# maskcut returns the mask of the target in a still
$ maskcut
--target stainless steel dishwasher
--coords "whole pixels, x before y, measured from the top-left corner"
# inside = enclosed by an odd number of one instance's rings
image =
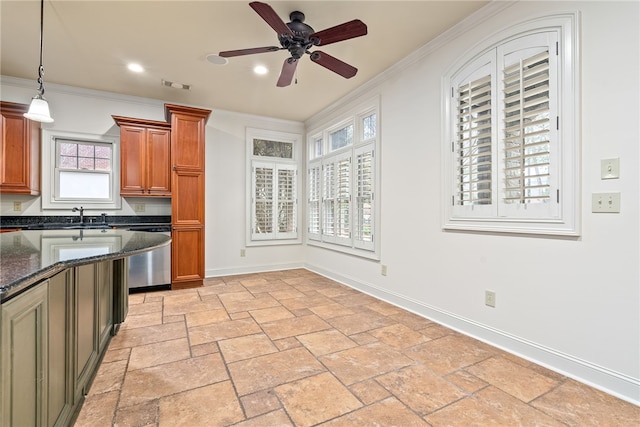
[[[171,288],[171,243],[169,245],[147,252],[131,256],[129,259],[128,284],[130,293],[169,289]],[[171,235],[171,229],[170,225],[162,226],[150,226],[140,225],[128,227],[129,231],[142,231],[147,232],[162,233],[169,236]]]

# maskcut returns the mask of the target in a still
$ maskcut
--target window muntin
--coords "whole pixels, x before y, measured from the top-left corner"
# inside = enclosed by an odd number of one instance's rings
[[[443,224],[444,229],[481,230],[544,234],[577,235],[579,226],[577,185],[579,180],[577,116],[579,109],[575,87],[578,79],[575,16],[568,14],[522,24],[493,37],[494,44],[469,60],[462,59],[456,70],[443,79],[450,83],[444,91],[447,107],[445,136],[451,150],[445,157],[445,193]],[[470,84],[468,95],[482,82],[482,78],[489,79],[485,84],[491,87],[490,104],[484,112],[480,110],[482,98],[467,98],[473,102],[465,104],[463,85]],[[489,124],[483,140],[481,124]],[[482,112],[485,122],[480,121]]]

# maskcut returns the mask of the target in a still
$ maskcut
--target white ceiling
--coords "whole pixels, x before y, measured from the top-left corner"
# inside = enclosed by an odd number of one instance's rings
[[[275,87],[283,62],[288,56],[286,51],[230,58],[227,65],[215,65],[205,60],[208,54],[228,50],[278,45],[276,33],[245,1],[156,1],[84,0],[68,1],[46,0],[44,8],[44,55],[45,83],[55,83],[151,98],[171,102],[302,121],[349,93],[487,3],[482,1],[267,1],[285,22],[289,22],[289,13],[297,9],[306,15],[306,23],[317,31],[358,18],[368,25],[367,36],[328,45],[321,50],[358,68],[358,75],[348,80],[310,61],[308,55],[298,64],[297,83],[285,88]],[[0,74],[33,80],[35,93],[39,54],[40,0],[0,0]],[[189,91],[161,86],[161,79],[192,85]],[[130,62],[138,62],[147,70],[140,74],[131,73],[125,66]],[[262,76],[253,75],[252,67],[263,63],[269,70],[269,74]]]

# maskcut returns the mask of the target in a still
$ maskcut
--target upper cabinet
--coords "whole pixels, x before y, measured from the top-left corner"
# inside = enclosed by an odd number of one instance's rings
[[[112,116],[115,121],[120,128],[121,195],[139,197],[144,196],[171,197],[171,152],[170,143],[171,123],[116,116]]]
[[[0,139],[0,193],[25,194],[40,195],[40,128],[39,123],[25,118],[23,114],[28,111],[28,105],[0,101],[0,126],[1,130]]]

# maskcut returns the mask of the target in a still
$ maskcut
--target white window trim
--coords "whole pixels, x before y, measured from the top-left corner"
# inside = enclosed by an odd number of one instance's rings
[[[300,223],[302,214],[300,207],[301,193],[300,163],[302,156],[302,135],[298,134],[247,127],[246,132],[246,193],[245,242],[246,247],[260,246],[302,244]],[[272,164],[277,169],[277,165],[296,169],[296,198],[298,202],[296,206],[296,233],[283,233],[257,237],[253,237],[253,201],[253,170],[254,164]],[[253,139],[261,139],[293,143],[293,150],[292,159],[253,156]]]
[[[380,218],[381,205],[380,188],[380,152],[382,133],[381,129],[380,98],[377,96],[372,99],[355,104],[332,115],[307,133],[307,157],[305,173],[305,212],[306,236],[305,241],[308,245],[319,247],[373,260],[380,260],[381,223]],[[346,156],[351,158],[351,176],[354,177],[356,172],[354,163],[358,153],[362,152],[362,147],[372,147],[373,152],[374,188],[373,196],[374,208],[372,213],[373,219],[373,242],[356,242],[351,229],[352,238],[348,240],[329,237],[322,234],[309,233],[308,220],[309,170],[313,167],[320,167],[321,182],[323,175],[323,165],[336,159]],[[354,143],[333,151],[329,151],[329,134],[351,123],[354,125]],[[361,138],[363,132],[361,120],[371,114],[376,114],[377,120],[375,137],[367,139]],[[355,186],[352,181],[351,190],[350,227],[355,226]],[[318,157],[312,152],[315,146],[315,141],[322,137],[324,144],[323,156]],[[322,214],[323,210],[322,190],[321,189],[320,212],[320,223],[321,229],[323,224]]]
[[[122,198],[119,193],[120,185],[119,138],[115,136],[109,136],[43,129],[42,134],[42,198],[42,210],[66,210],[81,205],[85,209],[121,209]],[[110,198],[102,201],[92,200],[56,200],[56,186],[58,181],[56,171],[56,139],[65,139],[95,143],[102,143],[111,144],[112,150],[112,168],[110,176]]]
[[[478,44],[453,65],[443,77],[442,84],[443,116],[443,145],[442,156],[443,168],[442,191],[443,197],[442,226],[443,230],[457,230],[568,236],[579,236],[581,223],[580,212],[580,122],[579,21],[580,16],[578,12],[540,17],[515,25],[500,32]],[[560,77],[558,95],[560,99],[559,161],[561,166],[561,172],[559,176],[560,196],[559,217],[555,219],[534,219],[487,217],[478,218],[470,217],[463,218],[454,216],[451,202],[452,192],[453,167],[450,146],[452,140],[451,129],[451,77],[469,62],[499,45],[521,36],[543,31],[556,31],[558,35],[559,56],[558,65]]]

